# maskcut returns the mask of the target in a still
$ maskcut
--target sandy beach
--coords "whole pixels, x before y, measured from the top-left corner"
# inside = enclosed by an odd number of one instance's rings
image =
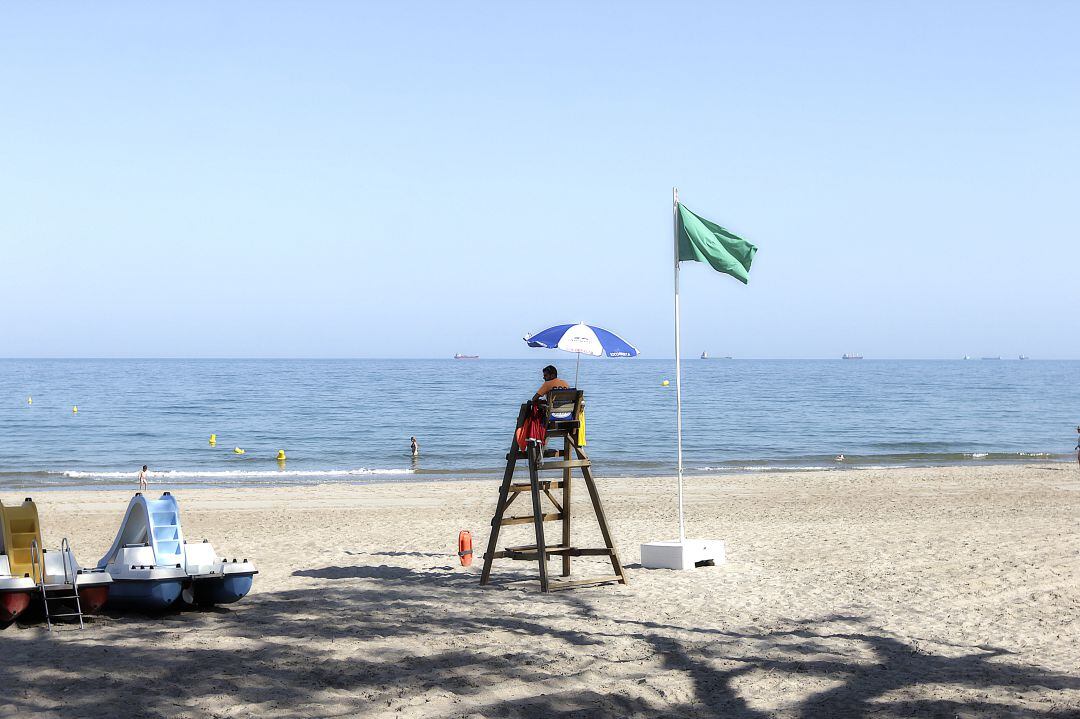
[[[51,635],[37,621],[4,629],[0,714],[66,717],[314,717],[347,716],[452,717],[562,716],[607,717],[1080,716],[1080,472],[1068,464],[737,475],[691,479],[687,492],[688,534],[727,540],[728,564],[681,573],[639,567],[639,543],[673,536],[676,526],[672,479],[601,480],[600,487],[630,583],[542,595],[526,584],[480,589],[480,562],[462,569],[455,554],[457,530],[471,529],[481,552],[498,491],[495,481],[334,485],[299,488],[178,490],[187,537],[209,538],[223,555],[251,558],[261,570],[251,595],[236,606],[155,616],[109,613]],[[113,491],[54,491],[35,494],[49,547],[67,535],[83,564],[96,562],[113,538],[129,495]],[[535,564],[500,560],[492,576],[501,583],[535,576]],[[600,541],[585,504],[574,504],[578,544]],[[530,528],[511,527],[504,544],[527,544]],[[587,573],[593,559],[575,559],[575,572]]]

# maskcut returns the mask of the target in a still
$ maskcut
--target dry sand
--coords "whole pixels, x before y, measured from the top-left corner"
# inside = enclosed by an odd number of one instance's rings
[[[398,717],[634,717],[1080,716],[1080,473],[1074,465],[875,470],[694,478],[687,483],[688,532],[727,540],[729,563],[684,573],[638,567],[640,542],[671,537],[676,523],[671,479],[602,480],[601,492],[631,583],[544,595],[530,589],[478,588],[479,561],[469,570],[457,565],[456,531],[471,528],[481,552],[497,491],[496,483],[458,482],[319,486],[307,488],[177,490],[188,538],[209,537],[222,554],[252,558],[260,570],[251,596],[234,606],[156,616],[109,614],[50,635],[39,622],[13,626],[1,632],[0,714],[75,717],[393,716]],[[127,500],[125,492],[38,492],[47,545],[69,536],[81,561],[92,564],[110,544]],[[534,576],[535,564],[497,560],[493,577],[500,581]],[[598,541],[585,504],[574,506],[579,546]],[[527,544],[529,528],[512,527],[505,544]],[[574,567],[586,574],[595,559],[578,559]]]

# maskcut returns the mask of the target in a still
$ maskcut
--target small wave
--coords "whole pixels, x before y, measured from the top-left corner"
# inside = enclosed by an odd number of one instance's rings
[[[415,473],[413,469],[380,469],[358,468],[335,470],[225,470],[221,471],[203,470],[184,470],[152,471],[147,473],[148,479],[231,479],[238,480],[262,478],[319,478],[384,475],[406,475]],[[69,470],[60,472],[50,472],[51,475],[58,475],[71,479],[109,480],[114,479],[122,479],[129,480],[133,477],[137,477],[137,473],[129,472],[113,472]]]
[[[838,468],[838,465],[826,466],[796,466],[774,465],[734,465],[730,466],[723,466],[713,467],[709,466],[701,467],[695,467],[693,471],[718,472],[730,472],[735,471],[758,472],[805,472],[834,470]]]

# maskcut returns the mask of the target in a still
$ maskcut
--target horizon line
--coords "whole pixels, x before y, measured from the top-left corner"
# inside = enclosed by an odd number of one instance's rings
[[[503,361],[513,360],[532,361],[531,357],[515,357],[499,356],[467,358],[456,358],[451,356],[240,356],[161,356],[1,356],[0,361],[63,360],[83,361],[112,360],[137,361],[155,360],[182,361],[198,360],[213,361],[239,360],[248,361],[379,361],[421,360],[429,361],[440,360],[452,361],[492,360]],[[1076,361],[1080,358],[1068,357],[1015,357],[1011,356],[963,357],[950,356],[928,357],[863,357],[846,361],[1004,361]],[[719,356],[710,358],[706,361],[820,361],[845,360],[843,356],[771,357],[751,357]],[[675,356],[623,358],[592,357],[587,355],[588,359],[601,359],[623,361],[639,359],[647,361],[654,360],[675,361]],[[701,360],[696,356],[681,357],[685,360]]]

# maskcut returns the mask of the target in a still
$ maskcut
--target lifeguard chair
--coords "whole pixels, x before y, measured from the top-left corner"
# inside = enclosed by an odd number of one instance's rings
[[[575,389],[556,389],[548,392],[548,401],[540,405],[546,431],[545,442],[529,438],[522,452],[518,440],[533,409],[532,402],[521,405],[507,459],[498,501],[486,550],[480,584],[489,584],[493,559],[538,561],[541,592],[614,582],[627,584],[626,578],[610,533],[591,469],[591,462],[583,447],[584,442],[582,422],[583,392]],[[601,548],[578,548],[571,544],[571,520],[572,472],[575,468],[581,471],[605,545]],[[570,581],[572,557],[607,556],[614,574]],[[533,524],[535,532],[535,544],[509,547],[496,551],[501,527],[519,524]],[[523,492],[531,495],[532,513],[507,517],[507,510]],[[546,543],[544,523],[561,521],[561,541],[553,546]],[[562,558],[562,578],[549,580],[547,562],[556,555]],[[514,472],[520,460],[528,461],[529,482],[514,482]],[[560,472],[559,479],[541,479],[542,472]],[[544,497],[555,511],[544,510]],[[562,449],[551,448],[561,440]],[[552,492],[561,489],[561,498]]]

